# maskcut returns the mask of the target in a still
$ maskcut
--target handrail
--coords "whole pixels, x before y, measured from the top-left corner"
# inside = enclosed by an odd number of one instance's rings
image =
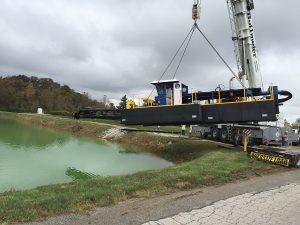
[[[241,96],[230,100],[227,102],[222,100],[222,91],[219,89],[217,93],[217,96],[214,96],[213,91],[212,93],[211,100],[207,102],[203,100],[198,101],[198,97],[197,93],[193,88],[190,95],[190,100],[191,102],[183,104],[176,104],[174,100],[174,94],[171,90],[169,98],[171,102],[168,102],[167,105],[161,105],[153,100],[153,96],[149,96],[146,100],[145,98],[141,106],[139,97],[139,104],[135,106],[135,96],[133,96],[133,100],[130,101],[133,103],[131,109],[138,108],[157,107],[172,106],[176,106],[196,104],[203,106],[215,105],[220,104],[231,104],[246,103],[266,101],[277,101],[275,90],[275,88],[272,83],[269,89],[269,93],[263,93],[260,97],[258,96],[253,98],[251,97],[247,97],[247,90],[248,89],[244,88],[244,96],[240,95]],[[279,103],[289,100],[292,96],[289,92],[285,91],[279,91],[278,95],[284,95],[288,97],[281,99],[278,100],[278,104]]]
[[[191,103],[175,105],[176,104],[170,105],[157,105],[147,106],[139,107],[135,107],[135,109],[144,108],[156,108],[163,107],[180,106],[185,106],[190,105],[197,104],[201,106],[221,105],[232,104],[246,103],[259,102],[266,102],[273,101],[273,99],[255,99],[253,100],[247,100],[227,102],[213,103],[204,103],[206,104],[200,103]]]

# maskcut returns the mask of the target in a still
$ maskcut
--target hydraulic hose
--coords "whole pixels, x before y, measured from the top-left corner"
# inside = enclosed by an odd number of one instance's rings
[[[279,91],[278,94],[280,95],[287,96],[284,98],[278,99],[278,103],[283,103],[287,101],[288,101],[293,98],[293,97],[292,93],[288,91],[282,90],[283,91]]]

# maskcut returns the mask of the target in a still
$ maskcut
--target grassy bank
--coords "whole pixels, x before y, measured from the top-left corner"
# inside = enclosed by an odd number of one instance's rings
[[[225,183],[233,181],[276,171],[283,170],[275,166],[261,162],[249,160],[247,156],[242,152],[222,149],[218,148],[216,144],[210,142],[182,140],[178,138],[161,136],[143,133],[128,133],[116,139],[112,139],[112,141],[137,146],[140,150],[152,152],[164,158],[176,162],[175,166],[159,170],[147,171],[125,176],[103,177],[95,177],[88,179],[81,179],[68,184],[40,187],[32,190],[22,191],[0,194],[0,223],[27,222],[41,220],[50,216],[68,213],[74,213],[92,209],[96,207],[109,206],[128,199],[138,197],[149,197],[171,193],[180,190],[187,190],[193,188]],[[32,115],[0,113],[0,118],[6,118],[24,121],[42,126],[74,133],[81,136],[87,136],[101,139],[107,130],[115,126],[108,124],[85,121],[76,121],[64,118]]]
[[[0,222],[24,222],[40,220],[49,216],[92,209],[96,207],[109,206],[134,197],[147,197],[174,192],[178,190],[184,190],[192,188],[224,183],[243,178],[263,173],[271,169],[270,165],[255,161],[249,161],[243,153],[239,152],[233,152],[228,150],[222,151],[218,150],[206,154],[190,162],[180,164],[173,167],[155,171],[150,171],[138,173],[133,175],[101,178],[94,178],[86,180],[80,180],[69,184],[48,186],[26,191],[3,194],[0,198]]]

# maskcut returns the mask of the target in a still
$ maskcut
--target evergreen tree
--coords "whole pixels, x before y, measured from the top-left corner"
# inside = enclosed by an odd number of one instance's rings
[[[128,100],[126,95],[124,95],[121,99],[120,103],[119,104],[118,109],[122,110],[125,109],[126,109],[126,104],[127,100]]]

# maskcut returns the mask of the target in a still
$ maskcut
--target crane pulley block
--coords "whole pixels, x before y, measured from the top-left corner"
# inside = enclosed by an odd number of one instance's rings
[[[200,17],[201,9],[199,4],[194,4],[192,10],[192,19],[195,20],[195,21],[200,19]]]
[[[254,1],[252,0],[247,0],[247,9],[250,11],[254,9]]]

